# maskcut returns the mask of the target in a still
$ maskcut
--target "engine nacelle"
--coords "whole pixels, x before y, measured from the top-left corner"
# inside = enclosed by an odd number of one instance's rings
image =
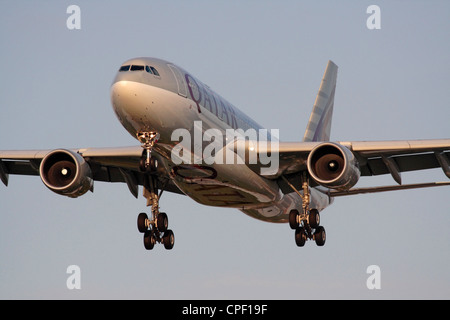
[[[307,161],[308,169],[310,176],[319,184],[326,187],[338,190],[348,190],[354,186],[358,182],[360,175],[359,165],[353,153],[348,148],[336,143],[326,142],[319,145],[311,151]]]
[[[54,150],[47,154],[43,159],[40,166],[40,176],[44,184],[51,190],[58,194],[74,198],[83,195],[89,190],[93,191],[93,182],[92,173],[88,163],[84,159],[81,155],[72,151],[63,149],[57,149],[59,150]]]

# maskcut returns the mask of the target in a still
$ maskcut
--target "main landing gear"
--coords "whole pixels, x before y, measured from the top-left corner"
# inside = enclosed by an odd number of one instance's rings
[[[289,223],[291,228],[295,230],[295,240],[296,244],[300,247],[304,246],[307,240],[314,240],[318,246],[324,246],[326,239],[326,235],[325,230],[323,226],[319,226],[320,217],[319,213],[316,209],[312,209],[307,213],[300,214],[296,209],[290,210],[289,219]]]
[[[164,187],[158,195],[157,179],[156,176],[151,174],[156,172],[157,166],[157,160],[151,157],[152,148],[159,138],[159,134],[152,132],[140,132],[136,135],[144,148],[140,164],[140,170],[143,172],[149,173],[144,182],[144,196],[147,200],[147,206],[151,206],[151,217],[150,219],[146,213],[139,213],[137,220],[138,231],[144,234],[143,238],[144,246],[147,250],[153,249],[156,243],[162,243],[167,250],[171,250],[173,248],[175,239],[173,231],[168,228],[168,217],[166,213],[159,211],[159,200],[162,194]]]
[[[139,231],[144,234],[143,240],[144,246],[147,250],[153,250],[155,243],[162,243],[167,250],[171,250],[173,248],[175,239],[174,238],[174,234],[172,230],[168,229],[168,220],[167,216],[164,212],[160,212],[156,218],[149,219],[146,213],[140,213],[138,216],[137,223]]]
[[[302,199],[302,211],[301,213],[296,209],[291,210],[289,214],[289,224],[291,229],[295,230],[295,241],[298,247],[303,247],[307,240],[314,240],[318,246],[324,246],[326,239],[326,233],[324,227],[320,225],[320,215],[318,209],[310,209],[310,197],[309,182],[305,172],[302,178],[302,185],[303,195],[301,194],[286,180],[285,181],[299,194]]]

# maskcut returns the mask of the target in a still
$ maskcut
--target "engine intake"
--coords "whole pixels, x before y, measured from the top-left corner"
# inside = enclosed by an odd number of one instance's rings
[[[354,186],[358,182],[360,175],[359,165],[353,153],[347,148],[337,143],[326,142],[319,145],[310,152],[307,163],[310,176],[319,184],[326,187],[339,190],[348,190]]]
[[[40,166],[40,176],[43,182],[49,189],[58,194],[74,198],[83,195],[89,190],[93,191],[93,182],[92,173],[88,163],[84,159],[81,155],[72,151],[63,149],[57,149],[59,150],[54,150],[47,154],[43,159]]]

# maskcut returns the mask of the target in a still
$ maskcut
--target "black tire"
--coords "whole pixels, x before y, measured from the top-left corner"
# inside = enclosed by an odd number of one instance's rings
[[[324,245],[326,241],[326,235],[324,227],[318,227],[315,232],[314,235],[314,239],[318,247],[319,246],[324,246]]]
[[[157,215],[157,222],[156,220],[158,230],[161,232],[165,232],[168,228],[168,217],[166,213],[162,212]]]
[[[291,229],[295,230],[299,227],[299,223],[297,221],[297,217],[299,214],[298,210],[294,209],[290,211],[289,216],[289,224]]]
[[[144,235],[143,240],[145,249],[150,250],[154,249],[155,241],[153,234],[154,233],[150,230],[147,230]]]
[[[146,225],[145,227],[145,222],[148,218],[147,214],[145,213],[141,213],[138,215],[137,222],[137,226],[140,233],[145,233],[147,230],[148,229]]]
[[[158,163],[157,159],[156,159],[152,157],[150,160],[150,171],[152,172],[156,172],[158,167]]]
[[[162,242],[164,245],[165,249],[170,250],[174,247],[175,238],[174,240],[174,234],[172,230],[167,230],[164,234],[163,239],[162,237]]]
[[[300,227],[296,229],[295,234],[295,241],[297,245],[297,246],[302,247],[305,245],[306,240],[306,236],[305,231],[303,227]]]
[[[150,164],[147,168],[146,163],[146,157],[142,157],[140,160],[139,164],[139,168],[141,172],[148,173],[153,173],[157,171],[158,163],[157,159],[153,158],[150,158]]]
[[[146,170],[145,163],[145,159],[143,158],[141,158],[139,162],[139,169],[141,172],[145,172]]]
[[[318,210],[316,209],[311,209],[309,215],[309,224],[311,228],[315,229],[319,227],[320,223],[320,215]]]

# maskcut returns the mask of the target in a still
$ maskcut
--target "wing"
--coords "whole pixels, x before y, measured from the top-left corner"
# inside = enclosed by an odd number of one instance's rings
[[[392,141],[374,141],[338,142],[333,144],[351,152],[355,159],[361,176],[372,176],[390,174],[398,185],[368,188],[337,190],[330,189],[329,196],[339,196],[363,193],[388,191],[436,186],[449,185],[449,182],[429,183],[406,185],[402,185],[401,173],[405,172],[437,168],[441,168],[446,176],[450,179],[450,139],[438,139],[436,140],[414,140]],[[257,152],[259,158],[266,154],[279,153],[279,160],[278,169],[266,176],[271,179],[277,179],[282,190],[288,192],[292,191],[288,185],[280,178],[298,175],[299,172],[307,171],[310,154],[329,142],[280,142],[278,143],[259,146]],[[261,164],[251,166],[255,173],[261,171]]]
[[[93,181],[114,182],[119,182],[126,183],[131,193],[138,198],[138,185],[144,185],[147,173],[142,173],[139,169],[139,164],[143,149],[139,146],[134,147],[98,148],[87,148],[66,150],[78,155],[89,164]],[[9,175],[40,175],[40,166],[43,158],[55,150],[23,150],[21,151],[0,151],[0,177],[2,182],[7,186],[9,181]],[[157,176],[158,186],[160,190],[163,185],[165,191],[183,194],[172,182],[168,173],[163,166],[159,166],[157,171],[153,175]],[[164,160],[161,155],[155,153],[151,156],[155,156],[162,164]]]
[[[447,177],[450,178],[449,154],[450,154],[450,139],[444,139],[442,140],[427,140],[405,141],[389,141],[367,142],[343,142],[342,144],[354,152],[358,159],[361,166],[361,175],[368,176],[386,174],[390,173],[397,182],[401,184],[400,172],[421,170],[441,167]]]
[[[367,188],[357,188],[345,191],[334,191],[330,192],[330,196],[340,196],[365,193],[371,193],[398,190],[439,186],[450,185],[450,182],[440,182],[416,184],[402,185],[401,173],[404,172],[422,170],[436,168],[441,168],[446,176],[450,178],[450,139],[443,139],[441,140],[390,141],[362,142],[343,142],[342,144],[351,150],[356,156],[359,162],[362,176],[373,176],[387,174],[391,175],[398,185],[381,187]]]

